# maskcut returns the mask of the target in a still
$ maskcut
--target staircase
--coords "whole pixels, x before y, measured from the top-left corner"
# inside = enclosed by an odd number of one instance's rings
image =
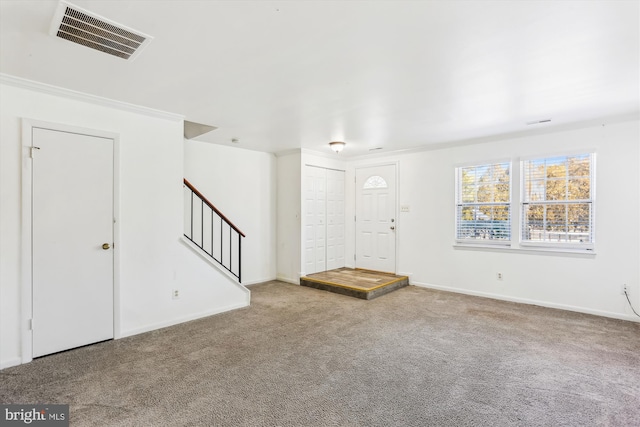
[[[199,191],[185,178],[183,184],[185,203],[185,225],[184,236],[212,260],[237,279],[240,284],[242,281],[242,238],[247,236],[223,214]]]
[[[339,269],[318,273],[308,275],[300,278],[300,285],[367,300],[373,299],[399,289],[408,285],[408,277],[395,275],[391,273],[386,273],[360,269],[340,268]]]

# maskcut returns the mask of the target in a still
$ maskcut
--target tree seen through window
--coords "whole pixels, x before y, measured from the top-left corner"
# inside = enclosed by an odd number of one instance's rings
[[[591,243],[593,239],[592,226],[593,211],[592,206],[592,155],[585,154],[573,156],[563,156],[523,161],[523,241],[536,242],[584,243]]]
[[[506,241],[510,240],[510,163],[490,164],[458,168],[459,182],[457,208],[458,212],[457,225],[457,240],[485,240]]]

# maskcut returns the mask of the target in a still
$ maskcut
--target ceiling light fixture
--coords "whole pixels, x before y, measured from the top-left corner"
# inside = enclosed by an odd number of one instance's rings
[[[346,144],[345,142],[338,141],[334,141],[329,143],[331,149],[337,153],[340,153],[344,148]]]

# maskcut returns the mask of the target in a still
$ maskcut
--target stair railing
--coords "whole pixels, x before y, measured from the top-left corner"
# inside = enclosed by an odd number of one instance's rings
[[[185,237],[197,246],[207,255],[228,271],[241,282],[241,242],[245,235],[201,193],[186,179],[184,179],[185,208]]]

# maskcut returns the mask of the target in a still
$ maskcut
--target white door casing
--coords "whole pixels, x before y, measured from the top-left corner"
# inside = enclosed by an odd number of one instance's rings
[[[32,195],[31,217],[32,231],[31,261],[32,269],[32,356],[36,357],[108,339],[114,338],[114,258],[113,253],[114,231],[114,140],[111,138],[33,127],[32,134],[33,152],[31,189]]]
[[[355,262],[356,268],[360,268],[395,273],[396,269],[396,165],[376,166],[356,169],[356,258]]]

